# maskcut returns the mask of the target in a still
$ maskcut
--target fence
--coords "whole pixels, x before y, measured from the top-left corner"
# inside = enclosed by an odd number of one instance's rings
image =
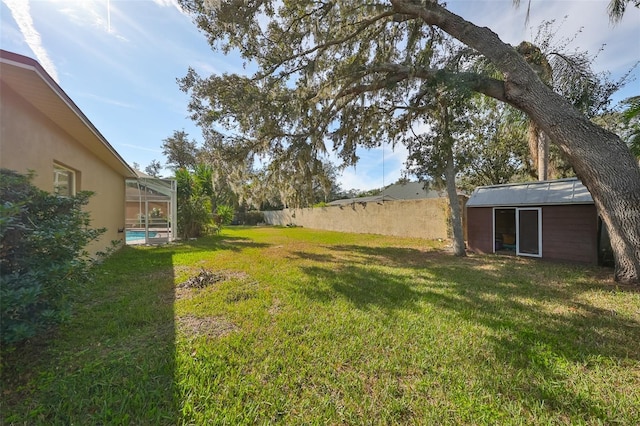
[[[416,200],[404,200],[377,202],[355,202],[349,205],[296,209],[286,209],[278,211],[263,211],[266,224],[277,225],[287,225],[291,224],[308,228],[357,233],[365,233],[431,239],[448,238],[449,232],[449,213],[448,202],[446,198],[431,198]],[[461,205],[464,206],[464,197],[461,197]]]

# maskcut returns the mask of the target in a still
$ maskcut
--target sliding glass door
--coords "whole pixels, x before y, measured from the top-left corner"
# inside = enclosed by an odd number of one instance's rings
[[[518,255],[537,257],[542,257],[542,209],[538,207],[534,208],[529,208],[508,207],[504,208],[493,208],[494,252],[514,252]]]
[[[518,208],[516,212],[516,226],[517,230],[516,237],[516,242],[517,254],[521,255],[538,257],[542,256],[541,208]]]

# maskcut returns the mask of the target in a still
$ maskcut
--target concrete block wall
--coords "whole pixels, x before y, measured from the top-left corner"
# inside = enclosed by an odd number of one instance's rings
[[[293,224],[307,228],[356,233],[364,233],[430,239],[448,238],[448,201],[444,198],[433,198],[431,199],[387,201],[383,202],[354,203],[349,205],[296,209],[286,209],[279,211],[263,211],[266,224],[277,225],[283,225]]]

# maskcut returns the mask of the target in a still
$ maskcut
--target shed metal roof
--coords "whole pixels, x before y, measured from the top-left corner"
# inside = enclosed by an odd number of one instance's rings
[[[475,189],[467,203],[467,207],[514,206],[529,206],[575,204],[593,204],[593,200],[587,188],[576,178],[554,180],[479,187]]]

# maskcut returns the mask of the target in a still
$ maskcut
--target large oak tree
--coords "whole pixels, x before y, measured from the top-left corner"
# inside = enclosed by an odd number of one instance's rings
[[[224,123],[245,136],[255,153],[269,153],[272,157],[313,158],[326,152],[325,140],[333,140],[333,147],[347,164],[357,161],[355,146],[377,146],[383,138],[396,140],[399,136],[395,121],[421,86],[430,82],[476,91],[520,109],[557,145],[593,196],[596,206],[609,231],[616,261],[615,278],[620,281],[637,283],[640,275],[640,169],[628,148],[616,135],[597,126],[544,83],[522,55],[488,28],[477,26],[432,0],[375,0],[367,2],[356,0],[313,1],[233,0],[180,0],[183,7],[192,14],[199,28],[205,32],[213,48],[228,52],[235,49],[258,70],[251,76],[225,75],[202,78],[191,70],[181,82],[183,89],[192,92],[191,110],[202,126],[211,126],[212,122]],[[492,62],[499,76],[479,73],[461,65],[458,70],[444,70],[432,61],[439,44],[441,30]]]

